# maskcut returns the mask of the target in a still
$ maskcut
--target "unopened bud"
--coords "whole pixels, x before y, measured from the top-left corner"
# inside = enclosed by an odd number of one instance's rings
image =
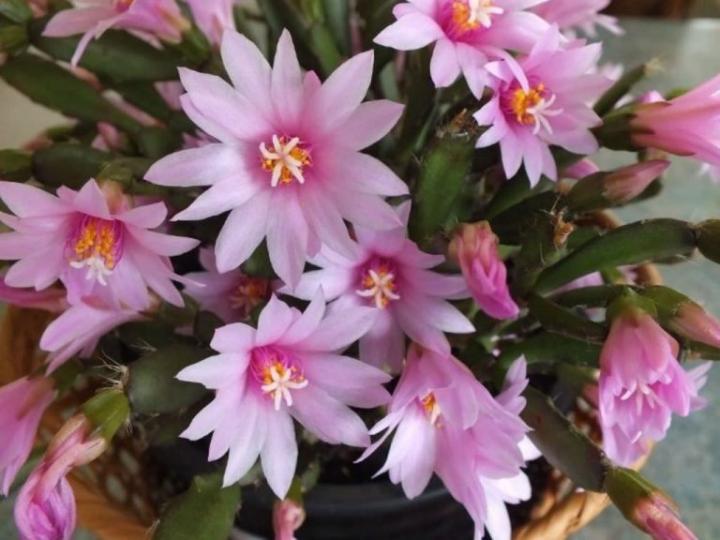
[[[305,512],[303,506],[290,498],[285,500],[276,502],[273,509],[273,527],[275,536],[275,540],[296,540],[295,533],[301,526],[305,519]]]
[[[681,522],[674,502],[661,490],[649,482],[637,472],[628,469],[613,467],[608,470],[605,482],[605,489],[611,499],[628,521],[657,540],[697,540],[697,536]]]
[[[575,185],[568,195],[567,203],[570,208],[576,211],[587,211],[626,204],[641,195],[668,167],[670,163],[664,160],[651,160],[621,168],[614,171],[596,173],[582,179]]]

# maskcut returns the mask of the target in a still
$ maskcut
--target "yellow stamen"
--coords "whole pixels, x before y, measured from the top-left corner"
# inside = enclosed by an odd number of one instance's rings
[[[441,412],[440,408],[434,393],[431,392],[424,397],[421,401],[423,407],[428,418],[432,424],[439,427],[438,422]]]
[[[383,264],[374,269],[370,268],[361,279],[361,289],[355,292],[360,296],[373,299],[376,307],[380,309],[386,309],[392,300],[399,300],[400,296],[397,292],[398,288],[395,280],[396,278],[394,274],[387,265]]]
[[[287,185],[296,179],[301,185],[305,181],[303,171],[305,167],[312,165],[310,154],[300,143],[300,139],[296,137],[288,140],[287,137],[274,135],[272,139],[272,144],[268,145],[264,142],[260,144],[261,164],[265,171],[272,173],[271,184],[274,188],[279,184]]]
[[[521,88],[516,89],[512,96],[511,103],[511,107],[519,123],[527,125],[534,125],[536,121],[535,116],[528,110],[537,106],[543,99],[543,94],[545,90],[544,84],[540,83],[536,87],[532,88],[527,91]]]

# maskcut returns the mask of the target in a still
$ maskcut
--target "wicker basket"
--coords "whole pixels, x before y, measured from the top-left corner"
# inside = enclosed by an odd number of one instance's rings
[[[71,481],[77,500],[79,526],[94,533],[101,540],[141,540],[150,536],[150,531],[156,516],[147,487],[143,483],[144,475],[138,472],[141,449],[131,436],[125,436],[114,446],[113,450],[92,464],[73,473]],[[609,498],[603,494],[573,490],[569,481],[558,472],[553,471],[551,487],[542,493],[531,513],[531,521],[514,532],[513,540],[564,540],[571,534],[581,529],[598,516],[609,504]],[[37,351],[37,343],[49,319],[48,313],[9,307],[0,324],[0,385],[6,384],[35,370],[44,361]],[[44,417],[40,436],[46,439],[58,428],[72,406],[82,403],[88,396],[88,390],[82,388],[51,408]],[[635,269],[638,284],[661,284],[661,277],[654,266],[646,265]],[[618,226],[618,221],[610,214],[598,214],[592,221],[609,230]]]

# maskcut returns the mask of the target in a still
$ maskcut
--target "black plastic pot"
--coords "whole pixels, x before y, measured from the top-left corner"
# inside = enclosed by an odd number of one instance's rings
[[[471,540],[473,536],[473,525],[466,511],[454,500],[440,483],[434,481],[425,493],[413,500],[408,500],[400,489],[387,482],[336,485],[320,484],[309,493],[304,501],[307,517],[303,526],[297,533],[298,540]],[[243,505],[237,521],[239,529],[267,538],[272,538],[271,514],[274,498],[266,487],[243,491]]]

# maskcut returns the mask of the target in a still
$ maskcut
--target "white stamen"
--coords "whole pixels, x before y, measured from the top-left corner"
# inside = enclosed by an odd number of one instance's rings
[[[263,158],[268,161],[274,162],[271,180],[271,186],[275,187],[279,184],[284,168],[288,169],[292,175],[300,184],[304,184],[305,180],[301,169],[302,163],[292,156],[291,153],[298,145],[300,141],[299,137],[294,137],[284,144],[277,135],[272,136],[273,147],[271,152],[263,141],[260,145],[260,151]]]
[[[387,305],[387,300],[399,300],[400,296],[394,292],[394,274],[390,272],[380,275],[374,269],[369,269],[368,274],[372,282],[372,286],[366,289],[356,290],[356,292],[359,296],[367,298],[374,298],[375,305],[379,309],[384,309]]]
[[[548,134],[553,134],[553,129],[547,117],[555,117],[560,115],[565,111],[561,108],[555,109],[550,109],[556,100],[556,95],[553,94],[549,99],[541,99],[535,106],[527,108],[527,113],[533,117],[535,121],[535,125],[533,131],[533,135],[538,135],[543,128]]]
[[[277,367],[273,365],[269,371],[272,382],[262,385],[261,388],[264,392],[272,395],[275,410],[280,410],[283,400],[288,408],[294,404],[290,390],[298,390],[308,386],[308,381],[304,378],[300,380],[293,380],[293,369],[287,369],[283,370],[282,374],[278,371]]]
[[[89,281],[94,280],[101,284],[103,286],[107,286],[107,282],[106,278],[113,274],[113,269],[108,269],[102,257],[95,255],[81,261],[70,261],[70,266],[77,269],[88,268],[85,279]]]
[[[470,9],[470,13],[468,19],[468,23],[473,24],[478,23],[485,28],[490,28],[492,25],[492,15],[501,15],[505,12],[503,8],[493,5],[492,0],[469,0],[468,3]]]

